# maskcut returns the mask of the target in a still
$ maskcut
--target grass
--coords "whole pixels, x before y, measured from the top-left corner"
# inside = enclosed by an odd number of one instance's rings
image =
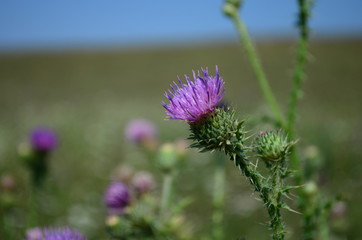
[[[53,195],[44,195],[44,224],[69,224],[80,229],[92,239],[102,237],[104,212],[101,201],[104,187],[108,184],[110,174],[117,164],[127,162],[139,170],[155,168],[138,151],[124,140],[124,127],[128,120],[137,117],[147,118],[155,122],[159,128],[161,141],[168,141],[187,137],[187,125],[176,121],[163,121],[165,115],[160,103],[164,100],[163,93],[178,75],[191,74],[191,70],[208,66],[212,73],[216,64],[226,83],[226,99],[240,112],[240,116],[253,120],[253,116],[260,116],[268,113],[254,76],[239,47],[233,44],[211,46],[127,51],[118,50],[103,52],[73,52],[49,54],[0,55],[0,174],[11,171],[19,181],[18,196],[25,198],[28,190],[27,173],[17,158],[15,152],[18,143],[25,140],[30,129],[39,125],[53,126],[59,133],[61,142],[51,161],[51,174],[46,190]],[[362,40],[349,41],[313,42],[308,70],[309,74],[304,84],[305,94],[300,106],[300,114],[297,120],[301,146],[315,145],[320,148],[324,160],[321,172],[322,189],[332,196],[338,193],[344,194],[348,200],[348,220],[341,226],[334,228],[335,234],[345,234],[348,239],[356,239],[362,235],[362,230],[358,225],[362,210],[359,205],[362,195],[358,190],[362,181],[360,160],[362,156],[360,145],[362,141],[361,80]],[[234,239],[242,234],[251,239],[266,239],[267,233],[263,224],[266,215],[257,201],[250,201],[251,189],[230,162],[227,171],[228,176],[226,213],[227,229],[226,239]],[[188,216],[195,225],[196,234],[207,233],[210,224],[212,165],[208,154],[191,153],[191,159],[179,180],[178,187],[183,195],[197,195],[194,202],[188,209]],[[294,45],[288,42],[258,44],[258,49],[273,89],[277,92],[277,97],[285,109],[290,88],[294,58]],[[23,224],[20,219],[17,226],[20,230],[16,239],[22,238]],[[291,214],[290,220],[296,222],[296,216]],[[19,209],[18,215],[22,216],[24,210]],[[19,201],[19,206],[24,206],[25,202]]]

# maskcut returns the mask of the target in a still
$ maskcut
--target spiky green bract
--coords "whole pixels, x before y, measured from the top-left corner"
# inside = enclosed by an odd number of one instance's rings
[[[223,151],[226,153],[235,152],[235,147],[239,146],[238,148],[242,149],[242,146],[245,140],[245,133],[242,128],[243,121],[238,121],[235,116],[235,112],[231,110],[226,110],[218,108],[214,112],[211,116],[201,121],[193,123],[190,123],[190,127],[191,133],[189,139],[194,140],[190,147],[197,148],[202,152],[218,150]]]
[[[281,131],[266,131],[264,132],[260,132],[258,136],[255,140],[254,145],[255,150],[258,154],[259,157],[265,161],[269,161],[274,162],[279,161],[283,159],[288,155],[290,147],[295,143],[289,142],[288,141],[287,136],[286,138]]]

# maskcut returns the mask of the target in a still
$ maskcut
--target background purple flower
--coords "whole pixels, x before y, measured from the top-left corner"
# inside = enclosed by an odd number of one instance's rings
[[[149,121],[145,119],[134,119],[127,124],[126,129],[126,137],[129,141],[139,143],[143,141],[152,140],[156,138],[157,134],[157,130],[154,124]]]
[[[179,79],[180,86],[175,83],[171,86],[172,91],[170,90],[164,94],[170,102],[169,104],[162,103],[165,109],[166,109],[167,119],[180,119],[189,122],[196,122],[208,116],[212,112],[213,112],[217,103],[222,99],[224,92],[224,83],[218,72],[218,68],[216,67],[215,77],[208,75],[208,69],[202,69],[203,76],[202,77],[198,71],[198,76],[193,72],[194,81],[190,80],[189,76],[185,76],[186,80],[185,84]]]
[[[130,195],[127,186],[120,182],[114,182],[110,184],[106,190],[104,197],[104,202],[110,214],[122,214],[124,213],[124,209],[130,202]]]
[[[42,151],[47,152],[55,149],[56,145],[57,147],[58,140],[56,135],[55,132],[50,129],[42,127],[34,130],[32,132],[30,136],[30,142],[33,148],[38,151]]]
[[[87,240],[87,238],[82,235],[79,231],[74,229],[70,229],[69,227],[60,227],[58,228],[46,228],[40,229],[42,228],[36,228],[30,229],[28,230],[26,235],[27,235],[25,240]]]

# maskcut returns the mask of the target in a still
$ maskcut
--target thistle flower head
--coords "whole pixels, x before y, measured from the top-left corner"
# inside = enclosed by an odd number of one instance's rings
[[[193,81],[187,76],[185,74],[186,83],[183,83],[179,78],[179,85],[175,82],[171,87],[172,90],[170,90],[164,94],[169,99],[169,104],[163,103],[164,108],[166,109],[167,119],[179,119],[191,123],[197,122],[206,118],[214,111],[217,104],[222,98],[224,93],[224,83],[218,72],[218,68],[216,67],[215,76],[210,76],[207,68],[202,70],[202,74],[193,72]]]
[[[287,138],[283,135],[281,131],[264,131],[260,132],[254,143],[255,147],[255,149],[258,154],[263,160],[270,161],[278,161],[284,158],[288,153],[290,148],[294,143],[292,142],[288,142]]]
[[[58,141],[57,137],[55,133],[55,132],[50,129],[42,127],[38,128],[37,128],[32,131],[30,137],[30,141],[31,145],[36,151],[47,152],[54,150],[57,145]]]
[[[134,119],[127,124],[126,129],[125,131],[127,140],[128,140],[135,143],[140,143],[144,141],[148,141],[153,140],[155,139],[157,134],[157,130],[154,124],[149,121],[145,119]]]
[[[119,214],[123,214],[124,212],[125,207],[130,203],[130,195],[127,186],[120,182],[114,182],[110,184],[106,190],[104,197],[104,202],[107,208],[108,208],[108,213],[117,215]]]
[[[61,227],[57,228],[36,228],[30,229],[28,230],[26,235],[27,235],[25,240],[87,240],[87,238],[83,236],[80,232],[74,229],[71,229],[67,227]]]

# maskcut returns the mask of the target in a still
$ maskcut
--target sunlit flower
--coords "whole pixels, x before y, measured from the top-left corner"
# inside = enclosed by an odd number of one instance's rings
[[[197,77],[195,72],[193,72],[193,81],[186,75],[186,83],[183,83],[179,78],[179,85],[174,82],[169,91],[164,94],[169,99],[169,104],[163,103],[164,108],[166,109],[167,119],[178,119],[186,121],[190,123],[197,122],[209,116],[214,111],[217,104],[222,98],[224,93],[224,83],[218,72],[218,68],[216,67],[215,77],[210,76],[207,68],[202,70],[202,75],[198,72]]]

